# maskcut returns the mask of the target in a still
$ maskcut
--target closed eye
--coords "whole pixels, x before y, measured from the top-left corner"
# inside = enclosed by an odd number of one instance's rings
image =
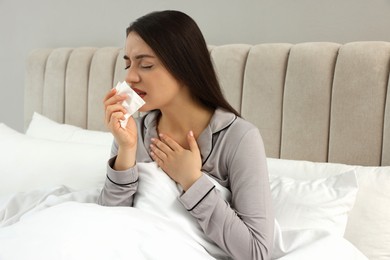
[[[152,65],[143,65],[145,66],[141,66],[141,68],[146,69],[150,69],[154,66]]]

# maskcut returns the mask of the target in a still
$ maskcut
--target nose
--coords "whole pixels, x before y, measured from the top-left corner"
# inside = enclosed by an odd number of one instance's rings
[[[126,78],[125,76],[125,81],[131,85],[133,83],[138,83],[140,81],[140,77],[138,71],[137,73],[137,69],[131,66],[127,69]]]

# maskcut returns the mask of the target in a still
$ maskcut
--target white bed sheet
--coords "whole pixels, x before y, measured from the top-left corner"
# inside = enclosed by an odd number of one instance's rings
[[[21,193],[16,193],[0,198],[0,260],[27,259],[98,259],[216,259],[211,256],[208,251],[216,255],[215,247],[204,237],[191,217],[187,218],[175,205],[180,188],[153,164],[138,164],[141,168],[140,185],[141,192],[138,198],[138,208],[130,207],[104,207],[94,204],[100,192],[100,187],[75,191],[64,186]],[[290,260],[301,259],[367,259],[353,245],[343,238],[323,230],[308,229],[304,230],[282,230],[276,221],[274,252],[273,259]],[[160,200],[141,195],[155,192],[155,184],[164,189],[166,196],[160,196]],[[150,206],[149,201],[161,205],[158,207]],[[166,207],[170,212],[162,212]],[[217,259],[223,259],[221,254]]]

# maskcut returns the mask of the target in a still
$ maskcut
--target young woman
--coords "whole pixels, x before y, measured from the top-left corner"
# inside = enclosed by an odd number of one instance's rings
[[[136,195],[138,177],[137,162],[156,162],[166,174],[183,188],[183,194],[178,198],[182,204],[198,222],[206,235],[233,259],[270,259],[273,241],[274,222],[265,153],[262,140],[257,128],[240,117],[224,98],[217,79],[203,35],[194,21],[184,13],[177,11],[164,11],[151,13],[138,19],[127,28],[127,37],[125,45],[126,81],[146,102],[140,111],[151,111],[144,116],[136,119],[130,118],[125,129],[119,125],[126,112],[121,103],[125,98],[112,90],[105,96],[105,123],[115,138],[112,150],[112,157],[108,163],[107,179],[99,200],[100,205],[117,206],[131,206]],[[232,200],[226,203],[207,176],[209,175],[231,191]]]

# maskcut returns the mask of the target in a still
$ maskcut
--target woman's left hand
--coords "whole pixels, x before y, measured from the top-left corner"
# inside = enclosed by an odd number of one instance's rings
[[[151,148],[151,156],[156,163],[160,167],[175,181],[180,184],[184,191],[191,187],[192,184],[201,177],[201,158],[199,149],[192,131],[187,134],[187,140],[190,150],[184,148],[167,135],[160,134],[160,140],[153,138]]]

